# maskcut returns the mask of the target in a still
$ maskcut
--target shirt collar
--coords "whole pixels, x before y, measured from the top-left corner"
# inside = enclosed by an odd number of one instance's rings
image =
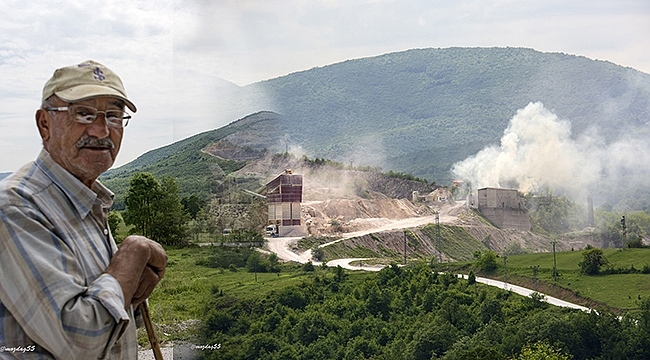
[[[99,200],[102,209],[107,209],[112,206],[114,194],[98,181],[95,181],[91,189],[86,186],[82,182],[61,166],[54,161],[47,150],[43,149],[39,155],[35,163],[66,195],[81,216],[86,217],[91,210],[96,201]]]

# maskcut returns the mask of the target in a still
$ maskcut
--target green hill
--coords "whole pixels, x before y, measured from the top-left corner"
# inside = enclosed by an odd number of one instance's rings
[[[216,192],[220,184],[227,175],[243,167],[246,162],[217,157],[203,150],[210,145],[233,134],[244,134],[251,126],[256,128],[263,127],[258,123],[273,122],[277,115],[269,112],[261,112],[247,117],[226,127],[202,133],[158,149],[152,150],[142,155],[135,160],[121,167],[107,171],[100,179],[105,184],[116,194],[116,206],[120,209],[123,205],[123,198],[132,176],[138,172],[150,172],[157,178],[164,176],[170,176],[176,179],[179,184],[182,197],[193,194],[206,198],[211,194]]]
[[[579,134],[596,127],[609,142],[625,133],[642,131],[647,134],[650,109],[650,75],[609,63],[566,54],[545,53],[519,48],[450,48],[446,49],[420,49],[349,61],[296,73],[248,86],[250,93],[267,94],[276,108],[272,109],[286,117],[283,129],[288,137],[308,153],[341,161],[374,161],[376,165],[443,182],[450,181],[449,169],[453,163],[464,159],[489,144],[497,144],[511,117],[530,102],[541,102],[561,118],[571,121],[574,133]]]
[[[201,188],[201,192],[209,192],[216,187],[214,174],[228,171],[244,165],[214,158],[199,151],[210,144],[223,139],[236,146],[259,150],[267,149],[272,153],[289,152],[334,160],[347,164],[375,166],[416,176],[447,185],[452,178],[450,171],[453,164],[470,156],[487,146],[497,144],[513,114],[531,102],[541,102],[560,118],[570,121],[574,135],[597,134],[605,145],[624,137],[648,138],[650,111],[650,75],[608,62],[559,53],[545,53],[523,48],[448,48],[444,49],[419,49],[354,60],[294,73],[241,88],[224,90],[215,93],[215,103],[224,113],[241,112],[252,114],[219,129],[206,132],[145,154],[131,163],[107,173],[101,178],[117,185],[116,192],[126,183],[123,178],[138,170],[174,176],[191,188]]]

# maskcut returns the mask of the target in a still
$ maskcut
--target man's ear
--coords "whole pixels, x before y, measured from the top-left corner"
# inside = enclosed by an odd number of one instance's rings
[[[51,118],[49,113],[42,109],[38,109],[35,115],[36,122],[40,135],[44,144],[48,141],[50,137],[51,123]]]

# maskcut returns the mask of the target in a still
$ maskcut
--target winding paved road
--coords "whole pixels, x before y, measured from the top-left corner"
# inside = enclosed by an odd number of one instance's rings
[[[504,289],[529,298],[536,291],[516,285],[488,278],[476,277],[477,282]],[[384,267],[380,265],[376,266],[358,266],[350,265],[351,262],[370,260],[369,258],[353,258],[349,259],[339,259],[330,261],[326,264],[333,267],[340,266],[346,269],[352,270],[373,271],[379,271]],[[576,309],[588,312],[592,312],[592,309],[565,301],[557,298],[542,294],[545,298],[543,300],[550,304],[557,306]],[[458,278],[468,279],[468,275],[459,274]]]
[[[279,258],[285,261],[291,261],[303,264],[312,261],[316,265],[320,265],[320,262],[316,262],[311,260],[311,249],[301,253],[293,252],[291,248],[297,248],[297,243],[301,238],[266,238],[269,250],[277,254]],[[372,233],[391,230],[410,228],[419,226],[434,222],[434,216],[421,217],[397,220],[391,220],[386,224],[376,228],[342,234],[342,238],[320,245],[319,247],[325,247],[350,238],[366,235]],[[349,263],[358,261],[371,260],[368,258],[349,258],[332,260],[326,263],[327,266],[332,267],[340,266],[349,270],[374,271],[378,271],[382,269],[383,265],[367,266],[354,266]],[[536,292],[536,291],[512,284],[487,278],[476,277],[477,282],[501,288],[527,297]],[[589,312],[593,310],[591,309],[556,298],[542,294],[545,297],[542,299],[552,305],[576,309]],[[448,214],[452,210],[464,204],[460,204],[447,209],[439,214],[441,223],[450,223],[455,220],[455,216]],[[466,279],[468,275],[457,275]]]

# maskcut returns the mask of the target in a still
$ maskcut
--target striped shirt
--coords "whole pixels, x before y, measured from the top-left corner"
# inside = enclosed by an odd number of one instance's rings
[[[107,224],[107,215],[114,195],[97,180],[91,190],[63,168],[54,162],[47,151],[42,150],[37,159],[0,182],[0,359],[137,359],[136,331],[132,308],[125,310],[122,290],[115,277],[103,273],[117,249]]]

